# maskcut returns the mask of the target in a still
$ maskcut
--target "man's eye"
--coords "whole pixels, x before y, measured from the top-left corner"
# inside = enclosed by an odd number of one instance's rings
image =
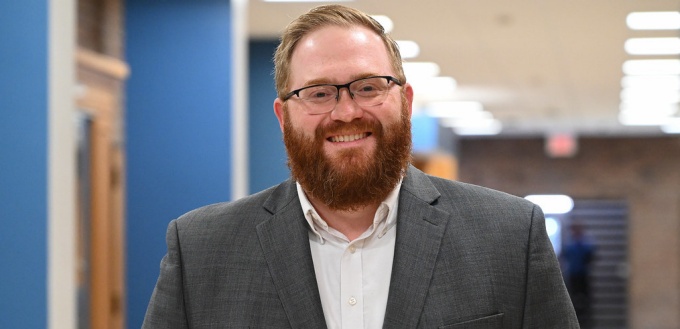
[[[320,91],[311,95],[310,97],[315,98],[325,98],[331,96],[326,92]]]
[[[325,100],[333,98],[334,96],[333,90],[332,90],[328,88],[311,88],[309,89],[304,91],[303,94],[303,98],[314,101]]]

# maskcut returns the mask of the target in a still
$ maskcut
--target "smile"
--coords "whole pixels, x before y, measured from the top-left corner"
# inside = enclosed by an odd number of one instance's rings
[[[350,142],[354,141],[368,137],[371,133],[360,133],[362,134],[341,135],[337,136],[333,136],[327,139],[330,141],[335,143],[336,142]]]

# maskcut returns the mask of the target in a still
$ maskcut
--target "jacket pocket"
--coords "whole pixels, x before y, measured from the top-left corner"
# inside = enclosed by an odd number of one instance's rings
[[[498,329],[502,328],[503,313],[498,313],[498,314],[487,316],[472,320],[468,320],[463,322],[442,326],[439,327],[439,329]]]

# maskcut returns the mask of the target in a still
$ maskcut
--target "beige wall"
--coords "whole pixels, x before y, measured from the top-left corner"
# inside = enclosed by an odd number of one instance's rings
[[[500,190],[520,196],[538,193],[561,193],[569,195],[576,199],[614,199],[627,200],[630,209],[629,226],[629,254],[630,260],[629,295],[629,324],[632,329],[652,328],[657,329],[680,328],[680,137],[664,138],[588,138],[579,140],[579,151],[575,157],[566,159],[552,159],[545,156],[543,139],[495,139],[461,140],[459,159],[459,180]]]

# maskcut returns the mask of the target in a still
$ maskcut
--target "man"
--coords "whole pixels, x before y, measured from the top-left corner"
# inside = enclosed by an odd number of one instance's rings
[[[586,235],[584,224],[580,222],[573,222],[570,226],[570,240],[563,249],[561,257],[566,264],[566,268],[567,288],[576,312],[577,318],[582,327],[589,327],[591,320],[591,306],[592,298],[590,288],[590,274],[595,256],[595,246]]]
[[[318,7],[296,19],[285,30],[275,56],[277,98],[273,104],[284,138],[292,180],[238,201],[208,206],[191,212],[170,223],[167,235],[168,252],[161,264],[161,272],[145,318],[144,328],[508,328],[579,328],[545,229],[541,209],[522,199],[491,190],[427,176],[409,165],[411,148],[410,121],[413,90],[405,78],[396,44],[371,17],[353,9],[335,5]]]

